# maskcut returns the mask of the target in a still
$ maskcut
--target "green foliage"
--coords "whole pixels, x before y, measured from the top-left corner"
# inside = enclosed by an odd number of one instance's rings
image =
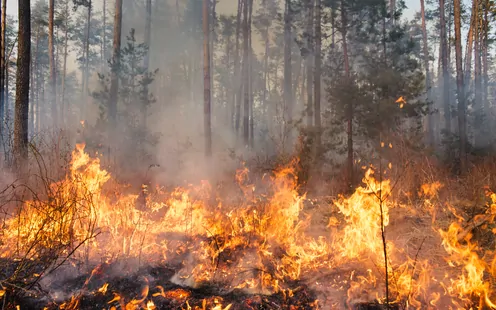
[[[119,156],[123,156],[120,160],[134,162],[140,167],[142,163],[150,163],[153,159],[148,151],[158,143],[158,136],[149,132],[146,125],[146,121],[148,116],[148,109],[155,101],[155,97],[148,91],[159,69],[152,71],[147,71],[143,64],[143,61],[148,52],[148,47],[143,43],[137,43],[134,29],[132,29],[127,39],[125,46],[121,48],[119,66],[109,61],[110,71],[117,73],[119,80],[119,87],[117,107],[118,113],[118,121],[119,143],[120,147]],[[107,133],[109,123],[107,118],[108,112],[108,106],[110,99],[110,91],[111,75],[107,74],[99,73],[100,90],[92,94],[99,106],[100,112],[99,118],[97,124],[97,129]]]
[[[104,33],[102,21],[98,14],[93,14],[90,23],[89,48],[89,53],[88,57],[89,61],[88,65],[90,74],[96,70],[102,63],[101,49],[103,42],[103,36],[106,35],[106,48],[108,52],[111,48],[111,42],[110,29],[111,25],[107,23],[107,28]],[[87,28],[87,12],[82,11],[78,11],[75,17],[74,23],[71,28],[70,39],[72,42],[72,51],[76,54],[78,65],[80,70],[84,71],[85,61],[85,47]]]
[[[327,74],[327,88],[328,98],[333,107],[332,113],[327,113],[328,126],[324,135],[331,138],[330,146],[338,148],[337,152],[344,155],[346,149],[345,124],[350,112],[349,108],[352,104],[355,150],[380,146],[379,140],[388,141],[399,134],[408,135],[421,135],[421,118],[427,111],[428,104],[421,98],[425,90],[423,70],[420,65],[420,47],[409,36],[408,25],[397,21],[391,25],[385,1],[379,0],[358,0],[347,4],[351,21],[347,26],[351,77],[346,79],[344,72],[342,50],[333,52],[329,57],[327,66],[332,74]],[[395,19],[402,15],[400,10],[395,14]],[[366,16],[366,18],[355,18],[358,16]],[[402,97],[406,102],[397,100]]]

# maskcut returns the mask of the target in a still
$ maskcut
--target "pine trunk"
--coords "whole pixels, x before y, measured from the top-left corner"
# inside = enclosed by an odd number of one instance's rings
[[[285,132],[290,134],[290,130],[289,127],[291,123],[292,119],[293,100],[292,95],[292,71],[291,48],[292,44],[291,17],[291,0],[285,0],[284,25],[284,96],[285,120]]]
[[[425,15],[425,0],[420,0],[421,10],[422,28],[423,50],[423,56],[424,66],[426,78],[426,92],[428,101],[431,97],[431,78],[429,66],[429,55],[427,33]],[[433,124],[433,118],[431,112],[427,117],[427,124],[426,128],[427,136],[427,142],[430,146],[434,145]]]
[[[106,0],[103,0],[102,22],[103,31],[102,38],[102,60],[101,58],[102,64],[102,68],[106,68],[105,67],[107,63],[107,53],[106,49],[107,45],[106,36],[107,33],[106,28],[107,28],[106,23]]]
[[[464,69],[464,77],[465,81],[464,84],[466,93],[469,93],[470,89],[471,81],[472,63],[473,45],[474,38],[475,20],[477,9],[476,5],[477,5],[476,1],[473,1],[469,30],[467,36],[467,41],[465,58]]]
[[[240,129],[241,107],[241,100],[242,86],[240,72],[240,44],[241,20],[241,16],[243,9],[244,4],[244,0],[238,0],[238,4],[236,26],[236,44],[235,48],[234,71],[234,81],[235,85],[233,93],[232,104],[235,108],[233,110],[235,114],[233,118],[234,119],[234,127],[237,134]]]
[[[265,35],[265,41],[264,45],[265,47],[263,67],[263,99],[262,106],[266,108],[267,114],[267,127],[270,128],[271,116],[270,109],[272,108],[269,106],[268,99],[268,92],[269,74],[268,70],[269,60],[269,50],[270,46],[269,29],[269,22],[267,22],[267,24],[264,35]],[[267,15],[266,18],[270,18]]]
[[[82,98],[81,117],[80,115],[81,120],[86,120],[86,112],[88,96],[88,92],[89,84],[88,86],[89,76],[89,50],[90,30],[91,24],[92,4],[91,0],[88,3],[87,11],[86,32],[85,42],[84,55],[84,59],[85,61],[82,88]],[[122,0],[117,0],[120,1]]]
[[[63,65],[62,80],[61,109],[61,122],[64,126],[66,122],[66,105],[65,101],[66,83],[67,68],[68,46],[68,34],[69,30],[68,28],[69,4],[68,6],[69,1],[66,1],[65,8],[65,16],[66,16],[64,28],[64,46]]]
[[[349,191],[353,188],[354,178],[354,173],[353,169],[354,165],[353,154],[353,125],[354,109],[353,105],[352,100],[349,100],[347,107],[347,183]],[[343,0],[341,2],[341,13],[342,27],[341,31],[342,35],[343,52],[344,62],[345,78],[347,83],[350,83],[350,74],[349,59],[347,41],[347,17],[345,9],[343,4]]]
[[[445,9],[445,0],[439,0],[440,10],[440,21],[441,59],[442,70],[443,92],[443,101],[444,111],[445,129],[448,134],[451,133],[451,119],[450,94],[449,81],[448,58],[448,52],[446,32]]]
[[[14,132],[14,153],[16,160],[16,164],[19,168],[21,163],[27,160],[28,156],[28,124],[29,102],[29,89],[30,71],[31,49],[31,9],[29,0],[19,0],[18,5],[18,43],[17,64],[16,87],[16,102],[15,109]]]
[[[489,107],[488,94],[489,89],[488,88],[488,78],[489,80],[488,71],[488,55],[489,33],[489,24],[490,20],[489,19],[488,12],[490,9],[490,0],[485,0],[484,5],[484,14],[483,27],[482,32],[483,30],[482,45],[482,78],[483,82],[482,89],[483,96],[482,100],[483,100],[484,111],[488,111]]]
[[[483,143],[483,135],[481,131],[483,127],[483,118],[484,112],[482,102],[481,60],[481,53],[480,46],[481,48],[480,35],[480,4],[479,0],[474,0],[476,3],[476,9],[474,21],[475,21],[474,36],[474,77],[475,75],[474,92],[475,96],[474,101],[476,117],[475,135],[475,146],[480,147]]]
[[[212,154],[212,147],[211,124],[211,91],[210,87],[211,85],[210,78],[211,80],[210,63],[210,39],[209,6],[209,0],[203,0],[203,35],[204,33],[203,42],[203,52],[204,86],[204,123],[205,145],[205,156],[209,158]]]
[[[313,44],[314,28],[313,30],[314,15],[313,0],[306,0],[307,10],[307,27],[306,31],[307,41],[307,52],[306,61],[307,91],[307,105],[306,109],[307,111],[306,116],[307,122],[307,126],[310,127],[313,125],[313,87],[313,62],[314,58],[313,55],[314,49]]]
[[[210,2],[209,19],[209,45],[210,43],[209,52],[209,66],[211,74],[210,79],[210,89],[211,93],[210,94],[211,98],[210,99],[211,105],[210,110],[211,108],[210,114],[212,114],[212,110],[213,106],[212,104],[214,85],[214,78],[211,72],[215,72],[214,65],[214,59],[213,57],[215,53],[215,46],[214,42],[216,37],[215,34],[216,11],[217,0],[215,0]]]
[[[242,69],[244,97],[243,110],[243,142],[245,147],[249,145],[249,76],[248,69],[249,37],[249,28],[248,21],[249,1],[251,0],[245,0],[243,12],[243,65]]]
[[[317,152],[320,152],[321,136],[321,73],[322,59],[321,53],[322,45],[321,14],[321,0],[316,0],[315,9],[315,59],[314,82],[314,91],[315,109],[314,113],[315,117],[316,138],[316,142]]]
[[[6,81],[8,77],[7,64],[8,58],[6,58],[6,0],[2,0],[0,12],[1,18],[0,51],[0,142],[4,143],[3,142],[4,136],[4,131],[5,113],[7,105],[6,94],[7,94],[6,87]]]
[[[52,124],[57,130],[58,124],[58,116],[56,94],[56,77],[55,68],[54,43],[54,4],[54,0],[49,0],[49,7],[48,30],[48,45],[49,59],[50,81],[50,91],[49,98],[51,109],[51,114]]]
[[[122,23],[122,0],[115,0],[114,26],[113,43],[112,68],[111,78],[110,95],[110,101],[108,105],[109,109],[108,114],[110,123],[112,129],[115,125],[117,120],[117,106],[118,96],[119,82],[120,60],[121,39]]]
[[[253,70],[252,66],[253,62],[252,35],[252,24],[253,4],[253,0],[249,0],[249,5],[248,28],[248,48],[249,52],[248,57],[248,81],[249,103],[249,111],[250,109],[249,118],[249,144],[252,149],[254,146],[254,128],[253,105],[253,100],[254,102],[253,93]]]
[[[234,112],[233,107],[230,100],[233,86],[231,79],[231,83],[225,84],[223,88],[224,96],[223,100],[224,100],[226,106],[225,113],[225,125],[227,129],[232,123],[232,116]],[[230,73],[232,69],[231,65],[232,49],[232,36],[228,36],[226,39],[225,50],[227,70]]]
[[[30,111],[31,117],[29,118],[30,122],[30,127],[35,133],[35,126],[38,132],[41,128],[40,121],[40,115],[39,111],[40,109],[38,97],[38,91],[39,86],[38,75],[38,54],[40,38],[40,27],[37,23],[35,41],[34,54],[31,61],[31,73],[30,71],[31,81],[30,94],[31,107]]]
[[[458,121],[459,143],[460,168],[461,174],[465,172],[467,167],[466,148],[466,115],[463,72],[462,63],[461,30],[461,15],[460,0],[454,0],[454,15],[455,37],[455,47],[457,92],[458,100]]]
[[[7,53],[6,57],[5,68],[5,72],[4,99],[4,115],[5,119],[4,124],[8,121],[10,122],[10,113],[9,115],[10,109],[9,111],[11,104],[10,105],[9,90],[9,82],[10,82],[9,78],[10,60],[10,56],[14,47],[15,43],[13,43],[10,49],[9,53]]]

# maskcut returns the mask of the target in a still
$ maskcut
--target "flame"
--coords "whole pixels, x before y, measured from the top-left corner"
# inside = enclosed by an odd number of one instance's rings
[[[340,213],[344,215],[344,221],[349,224],[343,228],[343,236],[335,241],[335,246],[340,249],[342,257],[346,259],[363,258],[368,258],[368,255],[382,252],[382,244],[380,236],[381,232],[381,211],[382,209],[383,227],[388,226],[389,222],[389,209],[391,206],[387,199],[390,194],[390,183],[388,179],[380,183],[372,177],[373,173],[373,169],[368,169],[363,180],[366,185],[365,187],[358,187],[354,193],[348,198],[341,195],[335,204],[339,209]]]
[[[424,201],[418,206],[403,206],[394,199],[390,180],[374,177],[374,167],[367,169],[361,185],[349,196],[340,195],[336,200],[312,211],[304,206],[311,201],[299,190],[296,169],[297,161],[276,170],[258,183],[245,165],[234,175],[240,195],[227,198],[205,181],[196,186],[178,187],[171,191],[161,188],[147,188],[144,204],[125,186],[119,184],[100,165],[99,159],[87,155],[84,144],[78,144],[73,152],[69,171],[65,179],[46,185],[46,194],[25,202],[15,215],[6,221],[4,238],[0,246],[2,258],[35,261],[55,252],[86,262],[109,262],[122,258],[136,258],[145,263],[176,262],[181,266],[171,280],[177,287],[167,289],[146,280],[139,295],[133,298],[122,292],[110,291],[107,281],[93,292],[107,297],[109,307],[116,309],[157,309],[159,299],[173,300],[184,309],[229,309],[234,306],[218,296],[202,300],[200,305],[194,303],[194,296],[188,288],[198,288],[207,283],[219,283],[227,293],[238,288],[249,294],[279,294],[285,299],[294,298],[296,280],[334,288],[345,296],[349,307],[358,302],[385,302],[385,276],[389,281],[389,303],[403,303],[405,308],[422,309],[428,306],[436,308],[471,307],[475,297],[480,306],[495,308],[492,279],[496,273],[496,256],[490,251],[483,252],[473,240],[461,214],[452,206],[441,206],[435,201],[443,185],[438,182],[421,185],[418,195]],[[440,260],[434,255],[423,256],[422,243],[412,250],[407,236],[390,234],[392,220],[400,220],[400,215],[408,212],[430,216],[423,229],[433,231],[423,239],[443,246]],[[474,224],[492,223],[496,214],[496,195],[487,189],[487,195],[492,201],[484,214],[474,218]],[[60,305],[59,309],[79,309],[81,295],[76,295]],[[82,287],[87,290],[92,280],[105,272],[105,264],[98,264]],[[456,221],[443,227],[437,227],[436,217],[448,212]],[[312,223],[323,220],[324,212],[328,228],[316,232]],[[318,308],[322,302],[315,300],[311,307]],[[388,260],[388,272],[386,276],[384,254]],[[2,286],[0,299],[7,291]],[[32,276],[43,277],[45,272]]]

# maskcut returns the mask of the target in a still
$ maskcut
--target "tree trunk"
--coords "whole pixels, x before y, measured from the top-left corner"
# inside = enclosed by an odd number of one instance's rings
[[[103,5],[102,20],[103,26],[102,45],[102,59],[101,59],[103,69],[107,64],[107,52],[106,48],[107,43],[106,38],[106,2],[108,1],[104,0],[103,1]]]
[[[430,93],[431,95],[431,79],[429,67],[429,57],[428,44],[426,24],[425,15],[425,0],[420,0],[421,9],[422,29],[423,49],[424,59],[424,66],[426,77],[426,92],[428,101],[431,98]],[[427,117],[427,126],[426,130],[427,132],[427,142],[430,146],[434,145],[433,124],[433,118],[430,112]]]
[[[224,94],[224,98],[223,99],[225,103],[225,125],[228,129],[232,124],[232,117],[234,112],[233,110],[234,106],[231,104],[231,100],[232,90],[234,85],[232,79],[228,83],[224,84],[223,90]],[[226,39],[225,50],[227,71],[231,73],[232,67],[231,69],[232,46],[232,36],[230,34]]]
[[[62,84],[61,107],[61,121],[62,125],[65,125],[66,121],[66,106],[65,102],[66,80],[67,68],[68,46],[68,32],[69,32],[68,28],[69,4],[68,6],[69,1],[66,1],[65,8],[65,17],[66,15],[64,30],[64,52],[63,61]]]
[[[481,131],[483,127],[483,118],[484,112],[482,102],[481,60],[481,53],[480,46],[481,48],[480,35],[480,0],[473,0],[476,4],[476,8],[474,21],[475,25],[474,32],[474,77],[475,75],[474,92],[475,95],[474,102],[476,118],[475,135],[475,146],[480,147],[483,143],[484,137]]]
[[[322,44],[321,15],[321,0],[316,0],[315,7],[315,59],[314,82],[314,88],[315,112],[314,110],[315,120],[316,138],[317,156],[319,156],[321,140],[321,68],[322,64],[321,53]]]
[[[13,42],[9,52],[6,56],[5,68],[5,72],[4,99],[4,111],[5,115],[4,116],[6,121],[10,121],[10,117],[9,110],[11,103],[10,105],[9,90],[9,84],[10,80],[9,79],[10,59],[11,54],[15,44],[16,44],[17,39],[16,37],[16,41]]]
[[[253,4],[253,0],[249,0],[249,4],[248,27],[248,48],[249,52],[248,57],[248,81],[249,103],[249,145],[253,150],[254,144],[254,128],[253,107],[254,98],[253,93],[253,67],[252,69],[253,61],[252,36],[252,26]]]
[[[89,82],[89,48],[91,20],[92,12],[92,0],[89,0],[88,4],[87,13],[87,23],[85,49],[85,61],[84,78],[83,101],[82,114],[81,119],[84,120],[87,118],[86,111],[88,98]]]
[[[243,66],[242,70],[244,95],[243,114],[243,142],[245,147],[249,145],[249,83],[248,60],[249,54],[249,31],[248,18],[249,4],[250,0],[245,0],[243,12]]]
[[[475,24],[475,18],[477,11],[477,2],[473,1],[469,30],[467,36],[467,44],[465,56],[464,73],[464,77],[465,81],[464,84],[466,93],[469,93],[470,89],[471,81],[472,59],[473,49],[474,34]]]
[[[293,100],[292,95],[292,71],[291,48],[292,44],[291,17],[291,5],[290,0],[285,0],[284,25],[284,106],[286,115],[285,126],[285,132],[290,133],[289,129],[292,119]]]
[[[263,66],[263,96],[262,101],[263,99],[262,106],[266,109],[267,113],[267,124],[268,128],[269,128],[271,120],[270,116],[271,114],[269,111],[270,108],[268,102],[268,92],[269,74],[268,70],[269,60],[269,52],[270,44],[269,31],[269,27],[270,23],[268,21],[267,24],[264,35],[265,37],[265,42],[264,44],[265,48]],[[266,16],[266,18],[271,18],[268,16]]]
[[[211,94],[210,92],[211,100],[210,98],[211,106],[211,111],[213,107],[212,104],[214,85],[214,78],[211,72],[215,72],[214,65],[214,60],[213,56],[215,53],[215,47],[214,42],[216,37],[215,34],[216,11],[216,8],[217,0],[210,0],[209,23],[209,45],[210,43],[209,54],[210,58],[209,59],[209,65],[211,74],[210,79],[210,88]],[[210,113],[212,114],[212,110]]]
[[[453,23],[452,19],[453,13],[453,5],[452,1],[448,1],[448,8],[449,10],[447,16],[447,58],[449,78],[451,81],[451,66],[452,46],[451,42],[452,34],[452,27]]]
[[[18,5],[18,17],[19,21],[18,28],[18,45],[17,64],[16,87],[16,101],[15,110],[14,133],[14,153],[16,160],[16,164],[19,168],[21,163],[27,160],[28,156],[28,124],[29,102],[29,91],[31,48],[31,9],[29,0],[19,0]]]
[[[109,112],[108,110],[110,125],[112,129],[116,125],[117,115],[117,106],[118,96],[119,82],[120,60],[121,39],[122,23],[122,0],[116,0],[115,3],[114,24],[113,45],[112,67],[111,80],[110,93]]]
[[[440,10],[440,22],[441,58],[442,69],[443,91],[444,114],[445,124],[445,129],[448,134],[451,133],[451,117],[450,96],[449,81],[448,58],[448,53],[446,33],[445,8],[445,0],[439,0]]]
[[[466,147],[466,114],[465,103],[464,84],[462,62],[461,31],[461,15],[460,0],[454,0],[454,15],[455,37],[455,46],[456,68],[456,73],[458,104],[458,119],[459,141],[460,170],[463,174],[467,169]]]
[[[50,91],[49,98],[51,109],[51,114],[52,124],[57,130],[58,124],[58,115],[56,99],[56,76],[55,69],[54,44],[54,4],[54,0],[49,0],[49,7],[48,30],[48,45],[49,59],[50,81]]]
[[[0,12],[1,17],[0,52],[0,141],[3,145],[4,131],[5,113],[7,105],[6,94],[6,81],[8,74],[7,68],[6,47],[6,0],[2,0]]]
[[[237,134],[240,130],[241,104],[241,92],[242,86],[240,74],[240,42],[239,44],[240,39],[241,17],[242,12],[244,4],[244,0],[238,0],[238,5],[236,25],[236,45],[235,49],[234,70],[234,81],[235,85],[233,93],[233,101],[235,117],[235,122],[234,126]]]
[[[210,87],[211,85],[210,78],[211,80],[210,64],[210,39],[209,6],[209,0],[203,0],[203,35],[204,33],[203,42],[203,52],[204,86],[204,123],[205,145],[205,156],[209,158],[212,154],[212,147],[211,124],[211,91]]]
[[[395,20],[396,4],[396,0],[389,0],[389,12],[391,23],[391,25],[393,25],[395,24]]]
[[[90,30],[91,24],[92,4],[92,0],[88,1],[87,11],[86,30],[84,46],[83,54],[84,62],[84,66],[82,74],[81,97],[80,120],[85,120],[87,116],[86,113],[88,97],[88,92],[89,70],[89,52]]]
[[[31,60],[31,72],[30,74],[31,78],[30,99],[31,103],[31,107],[30,111],[31,117],[29,118],[30,122],[30,127],[35,133],[35,126],[39,131],[40,127],[40,114],[39,112],[40,108],[38,98],[38,93],[37,91],[39,84],[37,73],[38,71],[38,54],[40,38],[40,27],[38,23],[36,27],[35,47],[34,54]]]
[[[314,15],[313,0],[306,0],[307,10],[307,27],[306,31],[307,41],[306,69],[307,81],[307,103],[306,112],[307,126],[310,127],[313,125],[313,87],[313,61],[314,59],[313,54],[314,50],[313,43],[314,29],[313,25],[314,21]]]
[[[349,191],[353,188],[354,179],[353,162],[353,117],[354,111],[352,100],[349,100],[347,107],[347,183]],[[342,35],[343,53],[344,60],[345,78],[347,83],[350,83],[350,74],[349,59],[347,41],[347,17],[345,9],[343,4],[344,0],[341,0],[341,13],[342,27],[341,31]]]
[[[483,27],[482,32],[483,30],[482,45],[482,77],[483,83],[482,87],[483,99],[482,97],[483,102],[484,112],[488,111],[489,108],[488,93],[488,61],[489,27],[489,23],[488,12],[490,9],[490,0],[485,0],[484,5],[484,14]]]

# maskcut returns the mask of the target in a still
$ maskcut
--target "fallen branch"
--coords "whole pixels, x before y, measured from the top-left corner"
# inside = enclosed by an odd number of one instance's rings
[[[484,215],[478,215],[473,218],[471,222],[464,229],[464,230],[459,233],[458,232],[457,238],[458,242],[462,241],[463,240],[475,229],[484,225],[484,224],[492,222],[494,220],[495,216],[494,214],[486,214]]]

